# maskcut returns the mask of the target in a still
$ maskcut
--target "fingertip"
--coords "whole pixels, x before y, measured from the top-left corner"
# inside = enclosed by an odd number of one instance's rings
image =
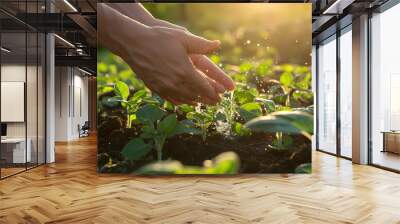
[[[233,91],[236,87],[235,83],[233,81],[229,82],[228,86],[227,87],[227,88],[229,91]]]
[[[226,75],[225,77],[224,86],[228,91],[231,91],[235,89],[236,87],[235,83],[234,82],[230,77]]]
[[[218,40],[213,40],[211,41],[210,42],[210,46],[209,44],[210,48],[209,51],[214,51],[218,49],[219,49],[221,42]]]

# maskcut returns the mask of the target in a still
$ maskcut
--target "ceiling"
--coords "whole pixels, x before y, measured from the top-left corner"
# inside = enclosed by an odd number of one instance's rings
[[[17,58],[26,55],[25,48],[25,30],[44,32],[54,32],[59,35],[62,39],[56,38],[55,42],[56,48],[56,61],[59,65],[73,63],[79,66],[79,61],[89,69],[95,71],[96,51],[97,44],[96,37],[96,5],[99,0],[48,0],[47,9],[45,0],[0,0],[0,20],[3,34],[2,41],[3,46],[12,49],[9,58],[13,55]],[[388,0],[280,0],[255,0],[255,2],[265,2],[276,3],[280,2],[301,3],[312,3],[313,22],[313,42],[316,42],[331,32],[335,32],[336,28],[332,28],[340,20],[345,21],[343,18],[356,15],[361,12],[377,7]],[[28,39],[28,56],[36,51],[36,46]],[[132,2],[132,0],[101,0],[102,2]],[[74,45],[74,47],[62,40],[63,38]],[[51,7],[53,13],[48,13]],[[90,67],[86,65],[93,63]]]
[[[2,51],[2,55],[7,54],[3,59],[15,62],[19,61],[24,62],[26,56],[28,59],[36,57],[36,51],[38,51],[36,40],[30,40],[39,33],[48,32],[56,33],[55,43],[56,65],[67,65],[78,66],[95,73],[96,69],[96,49],[97,45],[96,34],[96,0],[48,0],[46,5],[46,0],[0,0],[0,19],[2,31],[2,45],[12,51],[8,53]],[[25,31],[28,31],[27,38],[25,38]],[[34,34],[28,34],[32,31]]]
[[[313,43],[316,43],[335,32],[339,29],[351,23],[353,17],[366,12],[371,11],[380,6],[389,0],[312,0],[313,4]]]

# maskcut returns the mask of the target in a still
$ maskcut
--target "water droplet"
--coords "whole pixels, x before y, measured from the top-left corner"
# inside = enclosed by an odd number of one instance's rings
[[[299,43],[299,41],[297,40],[294,42]]]
[[[306,62],[303,64],[308,65],[308,63]]]
[[[257,43],[257,47],[260,47],[260,43]]]
[[[221,63],[220,62],[219,67],[222,67],[224,65]]]
[[[247,40],[246,43],[246,44],[250,44],[251,42],[251,40]]]

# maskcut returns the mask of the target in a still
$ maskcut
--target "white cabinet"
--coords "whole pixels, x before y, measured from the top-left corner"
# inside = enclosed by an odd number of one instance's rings
[[[31,139],[27,138],[27,146],[25,151],[25,138],[8,138],[6,139],[2,139],[1,141],[2,147],[6,147],[11,150],[12,150],[12,163],[20,163],[31,162],[32,160],[32,152],[31,154],[32,143]]]

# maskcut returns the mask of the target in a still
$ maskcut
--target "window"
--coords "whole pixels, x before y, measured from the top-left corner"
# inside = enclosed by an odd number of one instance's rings
[[[350,26],[342,30],[340,38],[340,154],[345,157],[352,158],[352,35],[351,26]]]
[[[45,59],[46,55],[45,50],[45,35],[37,30],[28,27],[23,22],[19,22],[7,14],[0,12],[0,17],[14,22],[19,25],[14,25],[11,30],[8,26],[3,26],[0,30],[0,45],[1,49],[0,66],[0,88],[1,92],[0,103],[0,121],[2,128],[2,137],[0,147],[0,178],[4,178],[37,166],[46,162],[45,161]],[[18,13],[37,13],[41,9],[40,5],[43,5],[44,1],[37,1],[33,2],[18,2],[19,9]],[[6,6],[12,3],[1,2],[0,6]]]
[[[370,114],[371,124],[371,131],[372,149],[371,158],[373,164],[397,170],[400,170],[400,102],[398,98],[400,94],[400,70],[398,52],[400,52],[400,33],[397,27],[400,20],[400,5],[397,5],[379,14],[375,14],[371,20],[371,35],[372,44],[371,64],[372,68],[371,75],[371,96],[370,100],[371,108]]]
[[[337,74],[336,67],[336,36],[333,36],[319,46],[318,51],[318,112],[318,149],[324,151],[332,153],[336,153],[336,105],[336,78]]]

